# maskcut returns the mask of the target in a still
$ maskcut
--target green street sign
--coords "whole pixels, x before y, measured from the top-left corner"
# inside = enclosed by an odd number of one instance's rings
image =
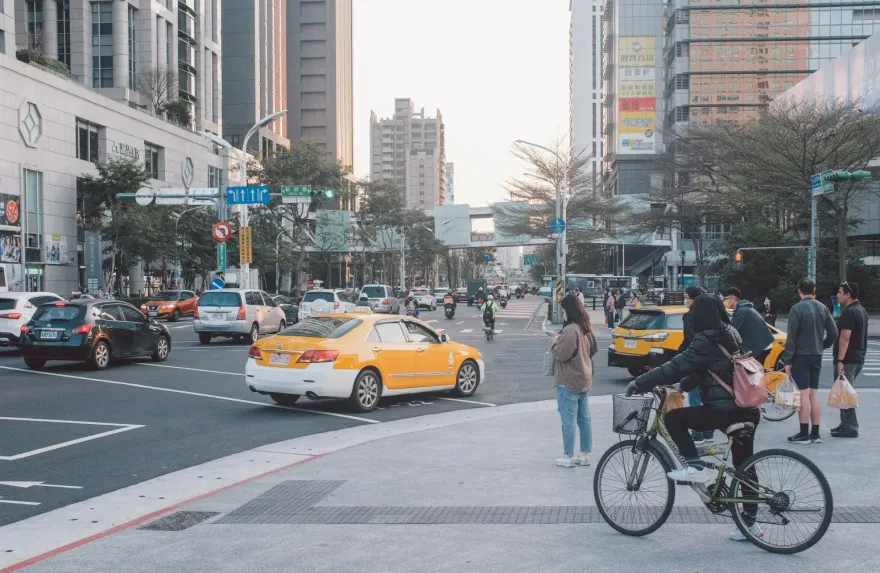
[[[310,185],[297,185],[295,186],[282,186],[281,191],[282,197],[310,197],[312,189]]]
[[[227,258],[227,247],[226,243],[219,243],[217,246],[217,267],[218,271],[222,272],[226,272]]]
[[[528,266],[537,265],[538,263],[538,258],[536,254],[523,254],[523,264]]]

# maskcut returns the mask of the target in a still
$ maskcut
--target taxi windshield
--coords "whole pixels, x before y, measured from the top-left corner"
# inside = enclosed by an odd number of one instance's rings
[[[634,330],[680,329],[683,329],[682,314],[667,314],[660,312],[645,312],[633,311],[618,325],[622,328]]]

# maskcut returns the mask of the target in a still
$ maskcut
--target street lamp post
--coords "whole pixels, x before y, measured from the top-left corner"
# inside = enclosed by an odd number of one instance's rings
[[[263,127],[267,125],[287,113],[286,109],[274,113],[267,116],[258,121],[247,133],[242,143],[240,161],[241,184],[246,187],[248,183],[247,172],[247,146],[250,138]],[[250,282],[249,263],[242,263],[240,270],[241,276],[239,283],[242,288],[249,288]],[[231,150],[231,149],[237,149],[225,140],[215,135],[208,132],[203,132],[202,135],[219,145]],[[247,227],[249,222],[247,204],[239,205],[239,220],[240,228]]]
[[[686,254],[686,250],[681,250],[679,254],[681,260],[681,264],[679,268],[679,287],[683,290],[684,286],[683,281],[683,271],[685,260]]]
[[[284,230],[278,233],[276,240],[276,245],[275,249],[276,259],[276,295],[280,293],[281,273],[280,275],[280,244],[279,242],[281,237],[284,233]]]
[[[566,230],[563,229],[556,241],[556,255],[559,280],[562,281],[563,292],[565,288],[566,263],[565,258],[567,250],[566,235]],[[562,200],[562,185],[558,179],[555,185],[556,201],[555,210],[556,214],[556,218],[561,218],[564,222],[567,203]],[[565,165],[565,162],[559,153],[547,147],[537,144],[522,140],[516,140],[516,144],[526,145],[544,150],[554,155],[561,164]],[[555,319],[557,323],[561,321],[561,308],[554,292],[552,295],[555,307]]]

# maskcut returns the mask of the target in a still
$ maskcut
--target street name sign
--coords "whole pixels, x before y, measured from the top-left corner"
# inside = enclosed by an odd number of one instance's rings
[[[310,185],[295,185],[293,186],[282,186],[282,203],[288,204],[307,203],[311,203],[311,197],[312,189]]]
[[[270,201],[270,192],[268,186],[232,186],[226,188],[226,193],[227,203],[231,205],[242,204],[268,204]]]
[[[226,272],[227,262],[227,246],[225,242],[222,242],[217,245],[217,267],[218,271],[222,272]]]

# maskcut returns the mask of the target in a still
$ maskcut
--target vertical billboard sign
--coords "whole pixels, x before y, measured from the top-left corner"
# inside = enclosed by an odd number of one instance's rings
[[[84,255],[86,287],[90,293],[97,293],[101,287],[103,251],[101,237],[99,232],[86,231],[84,239]]]
[[[618,60],[619,77],[618,82],[618,117],[619,121],[618,154],[655,154],[656,109],[655,58],[655,39],[651,37],[621,37],[619,41]]]

